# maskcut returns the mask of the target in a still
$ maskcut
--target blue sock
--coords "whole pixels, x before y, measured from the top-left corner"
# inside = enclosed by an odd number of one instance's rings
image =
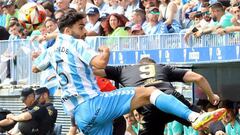
[[[155,90],[151,95],[150,99],[151,103],[155,105],[156,107],[162,111],[175,115],[186,120],[190,120],[188,118],[189,116],[192,112],[188,107],[173,96],[172,95],[168,95],[159,90]]]

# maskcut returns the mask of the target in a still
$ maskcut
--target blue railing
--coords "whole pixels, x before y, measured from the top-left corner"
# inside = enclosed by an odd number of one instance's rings
[[[240,47],[240,33],[233,33],[222,36],[216,35],[205,35],[200,38],[191,37],[187,45],[184,41],[183,34],[160,35],[156,35],[131,37],[88,37],[86,40],[92,48],[97,49],[100,45],[104,45],[108,46],[111,50],[111,55],[109,63],[114,65],[123,64],[134,64],[138,62],[141,58],[146,56],[151,57],[160,63],[177,64],[194,64],[205,63],[224,62],[239,61],[240,59],[239,53]],[[40,48],[41,48],[41,45],[35,42],[30,42],[30,40],[17,40],[13,41],[0,41],[0,51],[1,55],[0,64],[1,62],[0,69],[1,70],[0,79],[2,80],[4,79],[3,75],[7,68],[7,61],[9,60],[11,76],[12,80],[18,80],[20,84],[35,85],[39,85],[39,75],[31,72],[32,59],[31,58],[31,52]]]

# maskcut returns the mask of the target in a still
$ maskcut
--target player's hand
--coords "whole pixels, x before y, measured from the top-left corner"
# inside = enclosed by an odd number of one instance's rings
[[[208,97],[208,100],[212,103],[210,104],[217,105],[219,103],[220,99],[220,97],[218,95],[214,94],[210,97]]]
[[[39,35],[35,36],[31,38],[31,42],[35,41],[35,40],[39,42],[40,43],[46,40],[46,35]]]
[[[99,52],[109,52],[109,48],[106,46],[100,46],[98,49]]]
[[[32,60],[33,60],[39,56],[41,52],[42,51],[35,51],[33,52],[32,53]]]

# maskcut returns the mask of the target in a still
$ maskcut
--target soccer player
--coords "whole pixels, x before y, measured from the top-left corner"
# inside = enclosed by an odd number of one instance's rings
[[[209,98],[210,102],[215,105],[219,103],[219,99],[218,95],[214,94],[207,80],[201,75],[191,71],[175,68],[168,65],[156,64],[155,61],[149,58],[145,57],[140,60],[140,64],[128,66],[108,66],[104,69],[95,69],[95,74],[106,78],[111,79],[119,83],[125,87],[134,86],[154,86],[165,93],[170,94],[174,96],[192,110],[198,112],[202,111],[196,107],[188,102],[184,97],[184,96],[177,92],[171,83],[172,82],[193,82],[197,84],[201,88],[202,88],[205,93]],[[140,134],[142,135],[163,134],[165,125],[169,122],[176,120],[190,127],[191,123],[183,119],[160,110],[159,110],[153,105],[149,104],[149,105],[137,109],[140,114],[144,115],[143,119],[145,122],[143,123],[144,129]]]
[[[217,118],[215,117],[209,117],[216,113],[221,115],[213,115],[219,118],[225,113],[225,109],[220,109],[212,113],[206,113],[201,115],[188,109],[188,107],[183,104],[174,97],[166,94],[153,87],[126,87],[110,92],[100,92],[99,88],[96,83],[95,77],[93,72],[93,68],[101,69],[105,68],[108,62],[110,53],[108,47],[101,46],[98,53],[90,49],[86,43],[82,39],[86,35],[85,24],[85,15],[78,13],[70,13],[59,20],[59,27],[61,34],[59,34],[54,45],[36,59],[32,69],[32,71],[36,73],[44,70],[50,65],[52,65],[58,75],[62,91],[62,103],[66,112],[74,115],[77,125],[85,135],[112,135],[112,120],[144,105],[150,104],[154,104],[157,108],[169,113],[171,113],[187,120],[191,121],[193,126],[197,129],[201,128],[203,124],[205,124]],[[45,59],[41,60],[43,56]]]

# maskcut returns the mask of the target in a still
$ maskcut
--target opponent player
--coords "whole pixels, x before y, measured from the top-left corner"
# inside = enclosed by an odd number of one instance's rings
[[[174,96],[192,110],[198,112],[202,111],[195,106],[191,104],[185,99],[183,95],[176,91],[171,82],[193,82],[197,84],[201,88],[202,88],[205,93],[209,98],[210,102],[215,105],[219,103],[219,99],[218,95],[214,94],[207,80],[201,75],[191,71],[175,68],[168,65],[156,64],[154,60],[146,57],[141,59],[140,64],[136,65],[126,66],[108,66],[104,69],[95,69],[94,72],[97,75],[111,79],[119,83],[125,87],[134,86],[154,86],[165,93],[170,94]],[[162,111],[158,109],[150,104],[138,109],[140,114],[144,115],[143,119],[145,122],[143,123],[144,129],[140,134],[143,135],[150,135],[163,134],[164,130],[165,124],[174,120],[177,120],[183,124],[184,124],[190,127],[191,123],[183,119]]]

